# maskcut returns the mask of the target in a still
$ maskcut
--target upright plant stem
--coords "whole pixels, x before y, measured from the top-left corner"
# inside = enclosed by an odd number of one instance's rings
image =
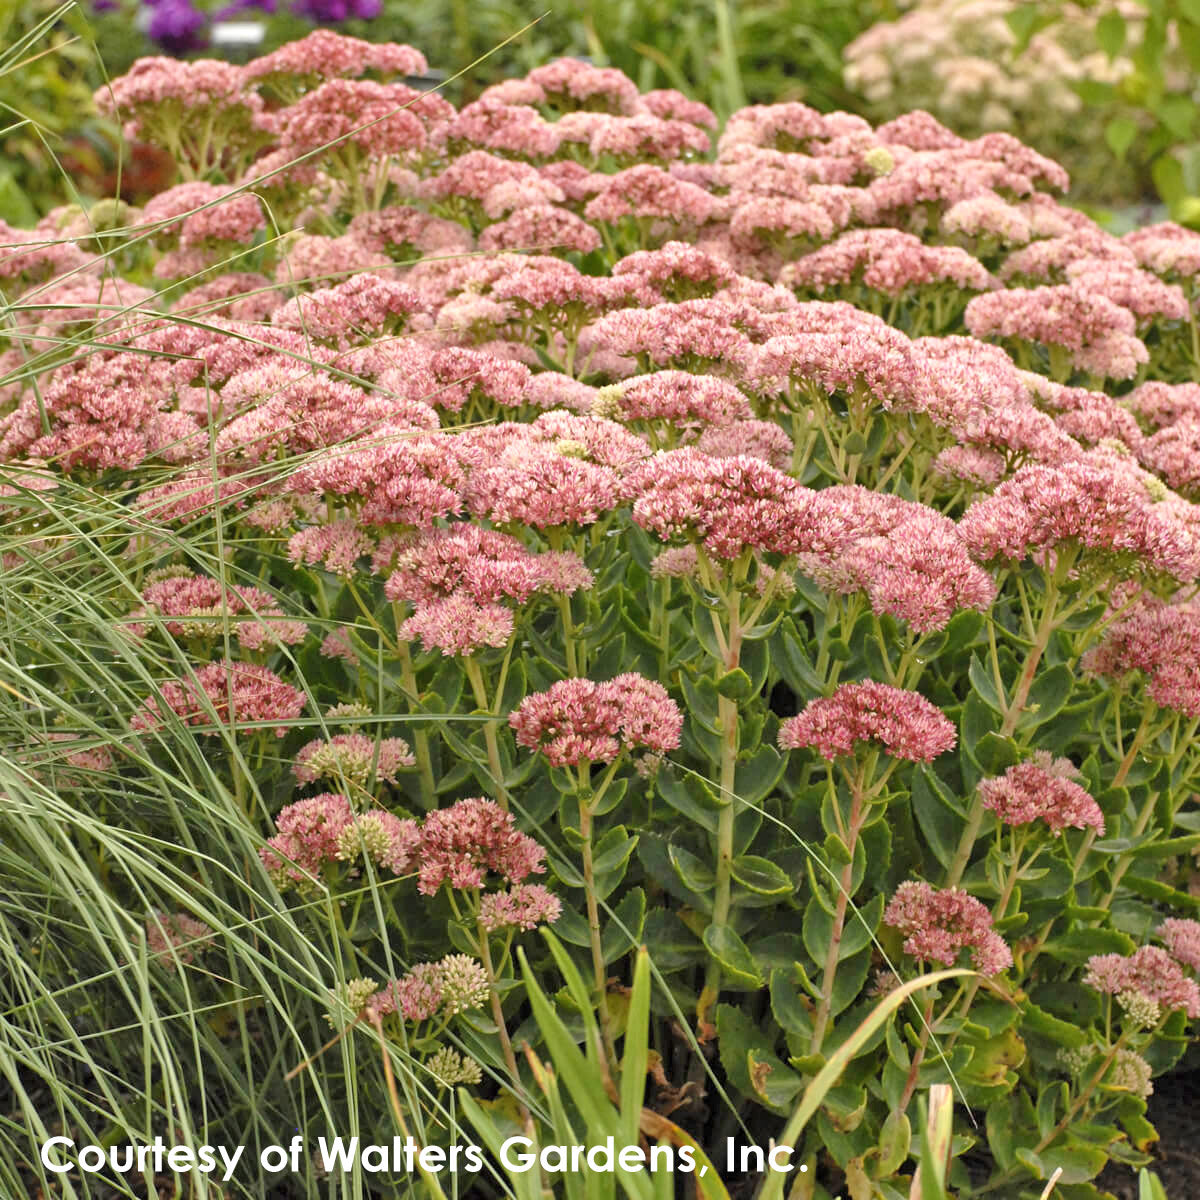
[[[865,821],[866,807],[864,796],[865,769],[861,768],[855,773],[851,786],[851,807],[846,832],[846,844],[851,860],[844,866],[840,876],[833,922],[822,978],[821,997],[814,1020],[810,1054],[819,1053],[831,1014],[833,994],[846,918],[853,886],[853,860],[859,834]]]
[[[489,982],[489,994],[493,1021],[496,1026],[503,1056],[512,1080],[514,1097],[518,1105],[523,1124],[527,1130],[533,1126],[530,1114],[521,1097],[522,1086],[520,1075],[503,1011],[497,984],[497,978],[492,959],[488,931],[479,924],[478,933],[480,957]]]
[[[421,803],[427,810],[433,808],[435,801],[435,786],[428,733],[420,724],[413,729],[413,751],[417,766]],[[408,642],[398,641],[397,650],[401,673],[401,684],[407,699],[415,708],[419,703],[419,694]]]
[[[1007,738],[1012,736],[1023,712],[1039,665],[1057,624],[1056,602],[1058,597],[1057,579],[1051,578],[1047,588],[1043,610],[1021,674],[1013,693],[1006,706],[999,736]],[[981,798],[976,794],[973,799],[964,830],[947,875],[945,887],[956,887],[966,869],[983,820],[984,810]]]
[[[1110,786],[1114,788],[1122,786],[1148,736],[1151,716],[1151,710],[1148,706],[1143,712],[1143,716],[1129,747],[1118,767]],[[1077,875],[1097,836],[1096,828],[1089,828],[1077,853],[1073,865],[1075,874]]]
[[[721,731],[721,752],[719,781],[721,806],[718,817],[713,911],[711,925],[718,926],[728,924],[732,905],[732,866],[734,845],[736,762],[739,746],[738,709],[736,701],[721,695],[718,700],[718,719]],[[729,628],[725,641],[724,671],[731,671],[739,667],[742,632],[740,622],[740,599],[735,591],[728,605]],[[697,1010],[698,1024],[702,1033],[707,1022],[707,1015],[719,995],[722,969],[716,959],[710,959]]]
[[[932,1028],[934,998],[932,994],[927,1001],[923,1011],[920,1041],[913,1054],[904,1090],[897,1108],[897,1112],[905,1112],[916,1088],[920,1066],[923,1062]]]
[[[1001,737],[1011,737],[1023,712],[1039,665],[1056,626],[1056,603],[1058,596],[1058,587],[1055,579],[1051,579],[1047,588],[1044,605],[1033,643],[1028,654],[1022,672],[1012,696],[1007,706],[1000,732]]]
[[[557,594],[556,599],[563,625],[564,633],[564,650],[568,676],[577,677],[581,674],[573,621],[570,608],[570,598],[561,594]]]
[[[499,744],[497,734],[497,722],[494,718],[486,721],[483,728],[488,765],[495,789],[497,801],[506,812],[509,807],[509,799],[504,780],[504,772],[499,750]],[[471,686],[476,703],[485,713],[492,714],[492,703],[489,697],[479,664],[470,656],[465,656],[463,660],[466,673]]]
[[[602,1037],[604,1051],[609,1063],[610,1070],[614,1069],[617,1061],[607,994],[607,970],[604,957],[595,880],[593,838],[594,803],[581,796],[579,803],[580,827],[582,842],[582,863],[590,939],[590,945],[596,992],[597,1015]]]

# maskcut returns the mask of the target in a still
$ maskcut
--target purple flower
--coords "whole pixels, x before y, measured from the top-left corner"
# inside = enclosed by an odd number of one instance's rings
[[[382,7],[381,0],[298,0],[293,6],[293,11],[297,14],[319,23],[336,23],[352,19],[369,20],[378,16]]]
[[[208,44],[206,16],[196,9],[189,0],[161,0],[154,5],[153,14],[148,29],[149,36],[167,50],[175,54],[185,53],[202,48]]]

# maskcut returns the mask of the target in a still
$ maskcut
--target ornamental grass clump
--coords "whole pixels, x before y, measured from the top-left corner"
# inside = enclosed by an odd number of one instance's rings
[[[348,1133],[361,1113],[432,1150],[500,1125],[543,1142],[612,1118],[626,1142],[700,1147],[716,1165],[725,1138],[784,1139],[824,1194],[906,1196],[929,1155],[911,1133],[931,1086],[958,1089],[949,1190],[960,1197],[1040,1195],[1054,1172],[1082,1200],[1106,1162],[1145,1164],[1153,1138],[1144,1099],[1194,1037],[1200,944],[1191,885],[1197,853],[1200,366],[1195,310],[1200,235],[1169,224],[1116,237],[1064,203],[1065,171],[1009,135],[960,136],[919,111],[881,125],[792,103],[739,110],[719,133],[705,105],[576,61],[550,63],[460,109],[398,81],[425,67],[418,51],[320,32],[242,67],[152,59],[112,83],[101,103],[175,161],[177,178],[101,238],[64,207],[0,248],[0,549],[7,644],[0,681],[0,913],[15,1118],[1,1129],[0,1191],[29,1196],[55,1186],[25,1137],[66,1125],[91,1139],[174,1128],[236,1143]],[[489,1190],[492,1160],[459,1188]],[[311,1171],[296,1194],[326,1194]]]

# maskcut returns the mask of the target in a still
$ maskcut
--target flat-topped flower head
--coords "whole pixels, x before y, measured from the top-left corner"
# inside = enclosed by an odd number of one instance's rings
[[[1113,1050],[1113,1061],[1103,1074],[1105,1085],[1115,1090],[1127,1092],[1137,1097],[1146,1098],[1153,1094],[1154,1089],[1152,1084],[1153,1068],[1146,1059],[1124,1046],[1119,1046]],[[1095,1059],[1104,1052],[1095,1043],[1077,1047],[1065,1047],[1059,1050],[1057,1059],[1062,1068],[1070,1075],[1093,1077]]]
[[[1019,826],[1043,819],[1055,834],[1067,828],[1090,828],[1103,835],[1105,828],[1104,817],[1096,801],[1078,782],[1081,774],[1067,758],[1055,758],[1047,751],[1036,751],[1031,760],[1014,765],[1001,776],[982,780],[977,789],[984,807],[994,812],[1002,823]]]
[[[395,43],[378,43],[344,35],[329,29],[317,29],[304,37],[287,43],[270,53],[254,58],[242,68],[245,80],[255,85],[270,84],[274,89],[284,91],[335,76],[356,77],[371,69],[386,75],[421,76],[428,71],[426,57],[411,46]]]
[[[438,133],[437,144],[459,153],[476,148],[530,160],[539,160],[553,156],[560,147],[561,135],[556,124],[548,121],[533,106],[508,104],[493,98],[481,98],[463,107]]]
[[[612,395],[618,419],[630,422],[667,422],[683,431],[696,426],[725,425],[751,418],[752,414],[748,398],[731,383],[715,377],[678,370],[664,370],[626,380],[605,390]]]
[[[619,260],[613,265],[611,274],[614,279],[630,279],[659,300],[679,301],[709,295],[719,288],[733,283],[738,276],[731,266],[720,258],[687,242],[670,241],[655,250],[637,251]]]
[[[709,553],[720,559],[737,559],[746,549],[786,555],[833,550],[844,533],[844,523],[837,515],[823,511],[815,500],[819,494],[804,488],[788,475],[756,457],[717,458],[690,447],[656,454],[632,471],[626,479],[627,492],[633,496],[633,521],[665,541],[684,538],[701,542]]]
[[[1142,464],[1159,475],[1174,489],[1191,497],[1200,495],[1200,416],[1187,416],[1137,442],[1137,455]]]
[[[1121,239],[1122,243],[1131,249],[1140,264],[1155,273],[1169,279],[1192,281],[1200,272],[1200,234],[1172,222],[1163,222],[1132,230]]]
[[[724,425],[709,425],[701,434],[695,444],[699,451],[713,458],[735,458],[743,456],[757,458],[782,471],[786,471],[791,465],[794,449],[793,441],[776,422],[765,420],[747,419]]]
[[[598,67],[577,58],[560,58],[530,71],[525,80],[540,89],[547,102],[562,111],[588,110],[596,112],[631,113],[637,109],[640,94],[633,80],[616,68]]]
[[[180,964],[190,964],[198,954],[202,953],[216,941],[214,931],[206,924],[182,912],[170,913],[155,911],[145,921],[145,932],[148,956],[168,971],[175,972]]]
[[[569,593],[592,586],[593,578],[578,555],[568,552],[533,552],[513,536],[464,522],[447,528],[433,530],[408,540],[395,555],[392,572],[384,587],[388,600],[423,604],[458,592],[468,595],[481,605],[507,598],[523,604],[536,593]]]
[[[336,734],[328,740],[317,739],[308,743],[297,752],[293,768],[297,782],[303,785],[322,779],[351,781],[364,788],[374,779],[396,784],[398,770],[413,766],[415,761],[407,744],[402,738],[383,738],[377,744],[374,738],[361,733]]]
[[[964,890],[957,888],[935,890],[927,882],[910,880],[899,886],[884,912],[883,921],[904,935],[903,951],[913,957],[950,966],[954,965],[963,949],[969,951],[971,965],[983,975],[995,975],[1012,965],[1011,951],[1003,939],[992,929],[992,919],[987,907]]]
[[[830,696],[812,700],[799,715],[782,722],[779,734],[779,746],[786,750],[812,748],[829,761],[853,754],[860,742],[878,743],[892,757],[918,762],[928,762],[956,746],[956,727],[939,709],[919,693],[872,681],[842,684]]]
[[[342,345],[384,333],[393,333],[403,326],[409,316],[421,307],[420,297],[405,285],[374,274],[361,274],[340,283],[298,296],[274,310],[271,320],[275,326],[296,331],[320,339],[333,340]]]
[[[237,722],[241,734],[252,735],[260,731],[256,725],[246,729],[247,723],[292,721],[302,713],[306,703],[305,693],[285,682],[265,666],[228,661],[209,664],[195,671],[195,676],[162,683],[157,696],[151,696],[131,719],[131,727],[140,731],[156,731],[173,718],[215,734],[214,721],[223,724]],[[288,729],[282,723],[274,730],[276,737],[283,737]]]
[[[397,1013],[403,1020],[418,1023],[439,1016],[446,1018],[480,1007],[488,997],[490,987],[486,972],[479,962],[467,955],[451,954],[436,962],[418,963],[401,978],[391,980],[367,998],[362,1007],[363,1016],[377,1026],[386,1017]]]
[[[1188,301],[1182,289],[1176,285],[1164,283],[1155,276],[1119,258],[1100,257],[1079,259],[1068,266],[1065,272],[1068,281],[1101,295],[1133,313],[1139,320],[1146,321],[1159,317],[1168,320],[1185,320],[1189,312]]]
[[[322,566],[326,570],[345,579],[355,574],[359,560],[372,553],[376,542],[361,529],[357,522],[349,518],[341,518],[325,524],[311,526],[291,535],[287,545],[287,557],[294,563]]]
[[[845,526],[845,536],[829,551],[800,554],[797,566],[824,589],[845,594],[864,589],[877,613],[888,613],[922,633],[944,628],[956,611],[964,608],[987,609],[996,597],[996,586],[989,574],[972,561],[967,546],[953,522],[930,507],[889,494],[875,492],[859,486],[835,486],[818,491],[812,506]]]
[[[516,829],[513,817],[494,802],[481,798],[468,798],[460,801],[448,808],[429,813],[421,827],[418,890],[425,895],[433,895],[444,882],[457,889],[482,888],[491,876],[498,876],[507,883],[522,883],[531,874],[544,874],[545,851],[534,839]]]
[[[541,924],[552,924],[561,914],[561,901],[543,886],[536,884],[517,884],[505,891],[487,893],[480,898],[479,919],[481,927],[489,932],[511,928],[528,932]]]
[[[373,1024],[379,1025],[384,1018],[398,1013],[403,1020],[417,1022],[428,1020],[436,1015],[441,1005],[441,994],[436,963],[418,963],[401,978],[392,980],[368,998],[363,1007],[364,1016]]]
[[[584,762],[610,762],[622,752],[643,749],[659,754],[678,748],[683,715],[662,686],[635,673],[627,673],[602,683],[580,678],[561,680],[544,692],[528,695],[508,719],[519,744],[542,753],[553,766],[569,766]]]
[[[828,394],[869,395],[871,404],[889,411],[928,413],[934,417],[943,409],[926,356],[905,334],[877,320],[872,322],[847,314],[831,328],[788,331],[808,322],[808,314],[785,314],[775,327],[781,329],[756,349],[746,380],[766,395],[785,391],[789,386],[820,387]]]
[[[1162,572],[1184,582],[1194,578],[1199,568],[1193,539],[1164,505],[1157,505],[1141,478],[1110,459],[1082,457],[1056,465],[1026,464],[990,495],[974,501],[959,523],[959,530],[975,559],[984,562],[1003,560],[1017,561],[1053,550],[1065,543],[1106,554],[1106,561],[1117,573]]]
[[[719,125],[717,117],[707,105],[689,98],[675,89],[654,89],[643,93],[640,98],[640,106],[660,118],[682,120],[714,131]]]
[[[482,965],[475,959],[463,954],[451,954],[438,961],[438,981],[442,996],[442,1007],[445,1015],[450,1016],[480,1007],[489,995],[490,987],[487,975]]]
[[[1143,946],[1127,957],[1114,953],[1091,956],[1088,961],[1083,983],[1103,993],[1116,996],[1127,993],[1138,993],[1168,1010],[1181,1009],[1191,1018],[1200,1016],[1200,988],[1195,981],[1185,975],[1179,962],[1166,950],[1152,946]]]
[[[293,885],[303,892],[311,889],[324,869],[342,863],[356,863],[365,854],[379,867],[400,876],[414,866],[419,840],[418,828],[415,822],[379,809],[356,815],[347,796],[339,793],[325,793],[294,802],[282,809],[276,819],[276,832],[259,851],[260,860],[281,890]]]
[[[420,93],[400,83],[381,84],[373,81],[336,78],[325,81],[284,108],[270,114],[268,119],[278,137],[280,149],[293,158],[324,147],[328,156],[351,148],[371,157],[394,155],[403,158],[426,147],[428,138],[427,123],[439,131],[454,109],[432,93]]]
[[[173,637],[217,641],[229,628],[243,648],[253,650],[296,644],[308,636],[308,627],[304,622],[287,619],[275,598],[262,590],[250,587],[228,587],[211,578],[189,573],[158,580],[145,587],[142,593],[143,604],[130,614],[132,622],[127,628],[135,637],[145,637],[151,628],[149,617],[170,618],[162,622],[163,629]]]
[[[1161,938],[1168,952],[1174,959],[1196,971],[1200,971],[1200,922],[1192,919],[1180,918],[1168,918],[1156,929],[1157,936]]]
[[[482,1081],[483,1071],[479,1063],[450,1047],[441,1046],[422,1064],[425,1070],[442,1087],[451,1088],[463,1085],[476,1085]]]
[[[1084,670],[1106,678],[1120,680],[1134,670],[1142,674],[1148,698],[1161,707],[1181,712],[1190,717],[1200,717],[1200,606],[1194,600],[1167,604],[1149,595],[1138,601],[1128,613],[1111,624],[1099,644],[1084,654],[1079,664]]]
[[[354,863],[364,856],[380,867],[399,875],[408,871],[415,861],[420,839],[418,827],[414,820],[398,817],[386,810],[375,809],[356,816],[352,822],[338,830],[335,855],[338,860]]]
[[[342,794],[326,793],[295,802],[282,809],[276,819],[276,832],[258,852],[264,866],[281,888],[291,883],[302,887],[311,885],[311,877],[319,875],[323,867],[339,859],[339,839],[342,832],[353,825],[354,815],[349,799]]]
[[[976,239],[993,241],[1002,245],[1015,246],[1024,245],[1034,236],[1029,220],[1020,208],[993,192],[986,192],[957,202],[945,211],[939,227],[944,234],[959,234]]]
[[[343,447],[337,447],[310,464],[300,468],[289,480],[295,490],[358,498],[363,503],[357,518],[363,526],[398,525],[420,529],[431,528],[436,520],[460,512],[466,475],[449,438],[422,432],[401,431],[374,435],[368,433]]]
[[[563,526],[588,526],[620,504],[622,483],[617,472],[574,451],[583,444],[573,439],[562,439],[569,444],[562,446],[525,436],[512,441],[491,464],[482,463],[471,473],[465,493],[471,513],[501,525],[526,525],[541,529]]]
[[[643,364],[643,369],[670,367],[737,378],[745,372],[753,357],[752,343],[746,333],[738,327],[737,317],[752,315],[749,311],[714,298],[653,305],[647,308],[623,308],[600,318],[584,331],[580,347],[599,348]]]
[[[526,204],[483,229],[479,238],[479,249],[485,251],[533,251],[547,253],[566,250],[588,255],[602,244],[601,235],[593,226],[569,210],[553,204]]]
[[[1011,338],[1070,351],[1075,366],[1090,373],[1119,379],[1131,377],[1148,357],[1146,346],[1135,336],[1136,319],[1133,313],[1080,280],[1067,284],[1031,289],[1011,288],[976,296],[967,306],[965,318],[968,329],[977,337]]]
[[[899,295],[911,288],[942,284],[965,290],[981,291],[996,285],[984,265],[962,248],[945,246],[927,246],[914,235],[890,228],[852,230],[842,234],[833,242],[800,258],[786,267],[779,280],[797,289],[811,289],[819,292],[860,282],[867,288],[892,296]]]
[[[609,175],[599,176],[599,187],[584,209],[584,217],[590,221],[616,223],[625,218],[657,221],[671,234],[682,228],[696,228],[710,220],[717,212],[718,200],[696,184],[675,178],[661,167],[643,163]]]
[[[127,73],[97,89],[94,99],[100,114],[120,121],[128,139],[166,147],[174,147],[184,169],[196,177],[219,164],[226,153],[242,156],[264,145],[270,139],[265,130],[262,98],[245,88],[242,67],[215,59],[180,60],[162,55],[138,58]],[[202,122],[208,129],[208,138],[182,141],[178,132],[185,122]]]
[[[466,592],[460,591],[444,597],[438,597],[419,604],[398,631],[401,639],[421,641],[427,649],[438,649],[446,656],[468,656],[485,647],[504,647],[513,635],[514,619],[513,611],[495,602],[481,603]]]

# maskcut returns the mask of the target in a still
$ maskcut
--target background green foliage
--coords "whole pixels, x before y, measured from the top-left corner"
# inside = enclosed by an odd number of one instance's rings
[[[1087,7],[1107,9],[1096,24],[1097,45],[1112,59],[1123,54],[1131,59],[1135,69],[1115,85],[1094,80],[1078,87],[1085,104],[1111,113],[1104,131],[1108,148],[1120,162],[1133,155],[1149,166],[1155,187],[1175,220],[1194,225],[1200,221],[1200,72],[1200,0],[1137,0],[1141,20],[1133,27],[1117,7],[1092,3]],[[1023,44],[1039,30],[1052,26],[1061,16],[1061,3],[1026,3],[1015,10],[1010,22]]]
[[[672,86],[711,104],[722,119],[744,104],[799,100],[823,110],[842,108],[882,120],[897,114],[875,112],[843,78],[842,52],[849,43],[878,22],[894,20],[914,6],[893,0],[712,0],[686,7],[669,0],[556,0],[542,9],[508,0],[387,0],[378,20],[346,22],[340,30],[372,39],[406,41],[424,50],[437,72],[450,76],[482,58],[480,65],[444,85],[447,98],[462,104],[490,84],[559,56],[580,56],[622,69],[643,89]],[[135,2],[106,15],[74,3],[59,6],[52,0],[0,0],[0,105],[8,115],[0,145],[0,218],[27,225],[45,212],[63,187],[63,172],[54,160],[66,153],[66,173],[89,195],[111,194],[116,174],[115,139],[91,111],[90,95],[106,78],[121,75],[138,56],[161,52],[134,24]],[[1104,141],[1078,147],[1075,123],[1065,119],[1035,140],[1038,150],[1067,162],[1087,154],[1088,171],[1076,167],[1077,199],[1118,207],[1163,199],[1173,218],[1190,224],[1200,218],[1200,125],[1194,81],[1200,69],[1200,0],[1136,0],[1144,16],[1128,22],[1108,0],[1084,5],[1101,13],[1095,32],[1099,48],[1111,57],[1128,56],[1136,68],[1117,84],[1089,79],[1078,86],[1089,113],[1102,112]],[[1009,18],[1019,55],[1034,36],[1061,22],[1066,4],[1042,1],[1015,5]],[[268,23],[264,51],[304,35],[312,26],[281,7]],[[902,96],[895,97],[896,112],[913,106]],[[953,126],[953,114],[937,114]]]
[[[85,155],[103,135],[102,126],[91,110],[91,95],[99,80],[99,64],[90,41],[90,25],[78,7],[53,0],[0,0],[0,218],[18,224],[31,224],[63,196],[64,178],[56,161],[66,150]]]

